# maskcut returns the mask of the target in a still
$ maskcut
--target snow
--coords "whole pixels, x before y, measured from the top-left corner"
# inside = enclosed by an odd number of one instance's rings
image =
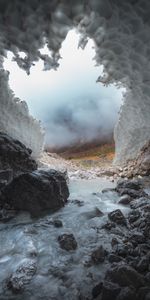
[[[150,27],[150,2],[146,0],[133,1],[133,0],[122,1],[116,0],[97,0],[57,1],[41,0],[27,1],[14,0],[16,1],[2,1],[0,5],[0,49],[2,56],[6,55],[6,50],[12,51],[19,66],[26,70],[29,74],[31,64],[41,58],[45,63],[45,68],[57,68],[59,64],[59,52],[62,42],[65,38],[68,31],[73,27],[77,27],[83,37],[81,47],[85,42],[87,37],[92,38],[95,44],[96,54],[95,59],[98,65],[102,64],[104,67],[104,76],[98,79],[106,84],[113,83],[126,87],[126,93],[124,97],[124,101],[115,130],[116,152],[116,162],[122,162],[130,158],[134,158],[143,144],[150,138],[150,103],[149,99],[150,95],[150,90],[149,86],[150,78],[150,41],[149,37]],[[43,47],[46,42],[51,52],[51,58],[41,55],[39,50]],[[25,59],[19,56],[19,51],[26,53]],[[12,114],[12,120],[17,116]],[[1,92],[1,102],[3,96]]]

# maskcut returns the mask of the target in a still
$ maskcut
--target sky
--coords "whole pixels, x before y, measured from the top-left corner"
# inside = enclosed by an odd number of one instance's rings
[[[103,67],[96,67],[94,59],[95,53],[93,41],[89,40],[84,50],[78,47],[79,35],[75,30],[71,30],[68,34],[66,40],[62,43],[60,65],[57,70],[43,71],[43,64],[40,60],[35,66],[31,68],[31,72],[29,76],[22,70],[18,66],[12,59],[12,54],[8,52],[8,57],[5,61],[4,66],[10,73],[9,80],[10,86],[17,97],[27,102],[31,114],[42,122],[42,124],[45,129],[45,141],[46,145],[52,148],[57,148],[65,146],[69,146],[77,142],[89,142],[95,139],[101,140],[111,134],[117,119],[122,97],[122,90],[117,88],[113,85],[106,87],[99,83],[96,83],[97,78],[102,74]],[[49,51],[46,48],[40,51],[44,53]]]

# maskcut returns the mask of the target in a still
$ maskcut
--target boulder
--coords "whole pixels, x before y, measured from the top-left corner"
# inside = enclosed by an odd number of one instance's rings
[[[129,266],[125,264],[121,264],[123,265],[118,265],[113,267],[107,271],[105,276],[106,280],[116,283],[120,286],[123,287],[127,286],[128,287],[133,286],[131,287],[138,288],[144,285],[144,280],[143,276],[136,271],[136,270]]]
[[[35,262],[33,261],[29,262],[27,262],[27,263],[21,266],[12,274],[10,276],[7,281],[7,288],[9,289],[15,294],[23,292],[24,289],[27,284],[29,284],[34,275],[35,275],[37,267]]]
[[[95,250],[92,252],[91,256],[91,260],[94,264],[98,264],[104,262],[105,258],[107,254],[107,252],[103,247],[102,245],[100,246]]]
[[[126,220],[123,214],[120,209],[116,209],[118,210],[113,211],[108,214],[108,216],[110,220],[110,221],[114,222],[119,225],[126,225]]]
[[[69,195],[68,187],[65,179],[62,173],[55,170],[38,170],[28,173],[24,173],[16,177],[3,189],[2,194],[2,198],[4,203],[10,205],[14,209],[18,211],[26,211],[30,212],[34,216],[39,216],[43,213],[47,211],[52,212],[57,210],[64,206],[66,202]]]
[[[65,234],[58,236],[58,241],[60,245],[61,248],[67,251],[75,250],[77,247],[77,243],[73,234]]]
[[[5,170],[12,169],[13,171],[13,175],[15,175],[19,174],[23,172],[32,171],[37,169],[37,164],[33,158],[31,157],[31,153],[32,153],[31,149],[26,148],[24,144],[23,144],[19,141],[12,138],[6,134],[1,132],[0,133],[0,170]],[[3,175],[5,174],[0,174]],[[9,175],[11,174],[6,174]]]

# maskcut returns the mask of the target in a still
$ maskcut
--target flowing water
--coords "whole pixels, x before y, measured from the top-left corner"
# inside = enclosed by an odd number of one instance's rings
[[[114,187],[115,184],[101,178],[92,180],[72,180],[69,185],[70,191],[70,197],[67,205],[56,213],[49,215],[38,220],[32,220],[28,214],[20,214],[14,219],[4,224],[0,223],[0,300],[55,300],[63,299],[67,300],[86,299],[81,296],[89,296],[94,285],[99,282],[102,277],[106,267],[107,263],[96,266],[88,264],[91,252],[102,244],[109,252],[110,246],[110,237],[104,229],[100,229],[107,219],[107,213],[119,207],[118,203],[118,195],[114,192],[102,193],[101,189]],[[29,284],[26,285],[23,293],[14,294],[6,286],[7,278],[21,266],[33,262],[38,266],[36,272]],[[57,239],[62,233],[73,233],[78,244],[77,250],[72,251],[68,251],[61,249]],[[62,221],[64,227],[58,228],[54,227],[50,221],[53,219],[58,219]],[[101,217],[97,215],[97,207],[105,214]],[[126,214],[126,209],[120,206],[124,211]]]

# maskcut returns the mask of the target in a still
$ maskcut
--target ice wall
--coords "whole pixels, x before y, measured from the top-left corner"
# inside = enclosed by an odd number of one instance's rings
[[[31,64],[40,58],[43,60],[45,69],[58,67],[59,51],[61,44],[70,28],[77,27],[81,34],[80,46],[84,48],[88,36],[95,41],[96,55],[95,59],[98,64],[103,64],[104,68],[104,76],[97,79],[105,84],[116,83],[126,88],[127,92],[124,98],[124,104],[121,110],[119,119],[115,129],[116,153],[116,157],[115,161],[120,163],[135,157],[141,147],[150,137],[150,120],[149,116],[150,110],[150,41],[149,37],[150,29],[150,1],[146,0],[128,0],[124,1],[116,0],[56,0],[28,0],[24,1],[16,0],[12,1],[8,0],[2,0],[0,3],[0,54],[4,57],[6,50],[11,50],[14,54],[14,58],[20,67],[24,69],[29,73]],[[51,52],[51,57],[41,54],[39,50],[46,42]],[[19,56],[19,51],[25,52],[26,56],[24,59]]]
[[[26,102],[22,101],[14,96],[13,93],[9,87],[8,83],[8,79],[9,73],[0,68],[0,131],[4,132],[8,134],[12,137],[19,140],[23,143],[29,148],[32,149],[32,155],[34,158],[38,158],[43,146],[44,133],[40,125],[40,123],[31,116],[30,116]]]

